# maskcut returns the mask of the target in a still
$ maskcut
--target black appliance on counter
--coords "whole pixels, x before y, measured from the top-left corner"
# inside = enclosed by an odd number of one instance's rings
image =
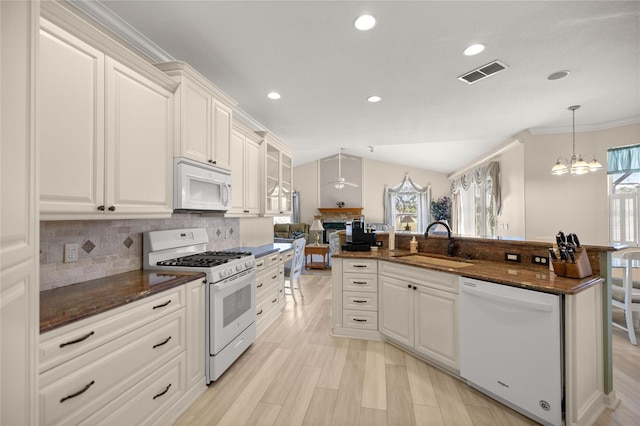
[[[353,221],[346,224],[347,235],[346,244],[342,245],[342,251],[370,251],[372,246],[376,246],[376,234],[374,230],[366,231],[364,218],[351,220]]]

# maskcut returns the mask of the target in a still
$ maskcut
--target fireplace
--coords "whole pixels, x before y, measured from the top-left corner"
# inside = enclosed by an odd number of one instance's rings
[[[346,229],[346,222],[323,222],[323,226],[325,230],[323,233],[323,243],[327,244],[329,242],[328,239],[329,235],[333,232]]]
[[[328,236],[333,232],[346,229],[346,223],[351,221],[354,219],[362,217],[362,212],[363,208],[318,208],[321,214],[320,218],[325,229],[323,233],[323,243],[328,243]]]

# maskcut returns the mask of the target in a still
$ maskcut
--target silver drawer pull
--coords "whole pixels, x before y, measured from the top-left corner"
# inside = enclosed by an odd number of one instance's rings
[[[154,349],[158,347],[162,346],[166,344],[170,341],[172,337],[170,335],[166,340],[160,343],[156,344],[152,347]]]
[[[367,320],[366,319],[362,319],[354,318],[353,321],[358,322],[367,322]]]
[[[91,336],[95,334],[95,333],[96,332],[92,331],[91,332],[82,337],[75,340],[74,340],[60,344],[59,347],[62,348],[68,345],[70,345],[81,342],[87,339]]]
[[[360,281],[353,281],[353,284],[366,285],[367,283],[368,282]]]
[[[353,303],[367,303],[367,301],[365,300],[353,300]]]
[[[84,387],[84,388],[77,392],[73,394],[69,395],[65,397],[60,400],[60,403],[62,403],[67,400],[78,396],[82,394],[88,390],[89,388],[95,384],[95,380],[93,380],[88,384]]]
[[[171,384],[169,384],[165,389],[165,390],[158,394],[153,397],[153,401],[154,400],[157,398],[162,396],[168,392],[171,386]]]

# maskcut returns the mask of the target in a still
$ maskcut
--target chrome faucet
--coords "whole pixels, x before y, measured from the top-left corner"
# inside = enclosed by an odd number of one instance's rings
[[[444,222],[440,221],[436,221],[434,222],[433,222],[428,225],[424,234],[424,238],[427,239],[428,237],[428,233],[431,228],[432,227],[439,224],[444,226],[447,230],[448,236],[449,241],[447,249],[447,256],[449,257],[453,257],[453,255],[455,248],[454,238],[451,235],[451,230],[448,224]]]

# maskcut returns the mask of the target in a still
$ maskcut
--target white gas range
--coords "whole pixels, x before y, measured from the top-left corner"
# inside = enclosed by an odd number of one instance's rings
[[[208,236],[205,228],[190,228],[147,232],[143,234],[143,255],[144,269],[205,272],[206,276],[206,367],[207,384],[218,379],[223,372],[255,341],[256,335],[255,317],[256,305],[255,294],[256,268],[253,254],[246,252],[229,252],[207,251]]]

